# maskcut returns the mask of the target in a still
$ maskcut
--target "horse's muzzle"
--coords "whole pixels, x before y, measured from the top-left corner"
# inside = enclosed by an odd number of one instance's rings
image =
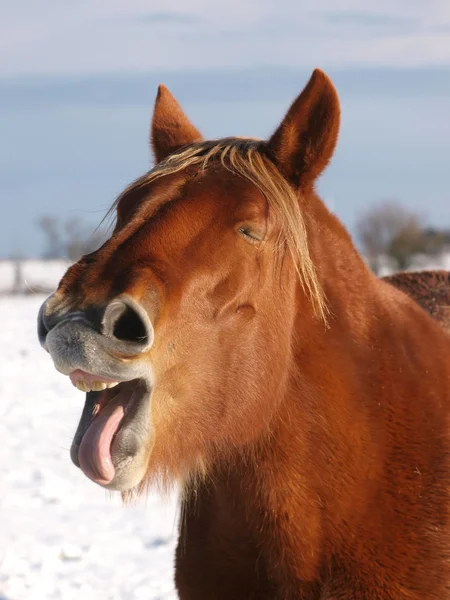
[[[132,366],[136,360],[152,346],[154,338],[154,330],[146,311],[137,301],[125,294],[116,298],[103,307],[90,307],[83,310],[68,310],[60,296],[54,294],[43,303],[38,315],[38,335],[41,345],[50,353],[57,369],[67,375],[78,369],[116,380],[128,380],[143,375]]]
[[[141,481],[144,475],[152,442],[152,432],[150,420],[150,405],[153,386],[151,366],[146,352],[152,346],[154,335],[152,324],[144,308],[129,295],[121,295],[104,306],[93,306],[75,311],[62,296],[54,294],[41,306],[38,318],[38,332],[40,343],[50,354],[57,370],[70,377],[73,384],[86,393],[85,405],[71,448],[72,461],[93,481],[112,490],[127,490]]]

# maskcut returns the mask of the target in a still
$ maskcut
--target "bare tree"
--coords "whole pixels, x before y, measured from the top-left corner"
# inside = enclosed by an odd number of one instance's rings
[[[420,215],[408,210],[395,201],[384,201],[370,208],[359,217],[356,225],[357,235],[363,251],[373,271],[378,274],[380,270],[380,260],[383,255],[387,255],[396,261],[398,268],[402,270],[407,269],[414,254],[426,250],[423,233],[423,221]]]
[[[79,217],[72,217],[63,221],[54,216],[44,215],[38,219],[37,224],[43,234],[45,242],[45,246],[43,254],[43,258],[63,258],[74,262],[82,256],[95,250],[105,241],[106,235],[104,231],[95,229],[88,225]]]
[[[422,233],[423,237],[424,251],[427,254],[431,256],[436,256],[442,253],[446,248],[450,246],[450,229],[440,229],[433,227],[427,227]]]
[[[23,267],[21,259],[13,259],[14,277],[12,292],[12,294],[19,294],[23,292],[24,286]]]
[[[12,242],[13,250],[10,255],[10,259],[12,263],[14,271],[12,288],[11,293],[14,294],[19,294],[23,293],[24,289],[23,264],[24,255],[21,249],[20,239],[16,235]]]
[[[45,240],[45,249],[43,255],[44,258],[64,258],[64,246],[61,237],[60,225],[59,221],[56,217],[48,215],[44,215],[38,218],[37,225],[40,228]]]
[[[74,217],[67,220],[64,225],[66,244],[65,252],[68,258],[72,261],[78,260],[82,255],[90,253],[99,248],[105,240],[106,236],[104,231],[98,229],[92,230],[78,217]]]

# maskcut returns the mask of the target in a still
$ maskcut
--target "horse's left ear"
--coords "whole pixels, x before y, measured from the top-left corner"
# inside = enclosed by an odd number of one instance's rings
[[[325,168],[331,158],[335,148],[338,136],[340,117],[340,107],[337,93],[331,81],[323,71],[316,69],[302,92],[293,103],[280,125],[268,142],[268,150],[269,154],[284,176],[296,187],[306,187],[312,184]]]
[[[151,144],[155,158],[156,163],[161,161],[174,152],[184,146],[203,139],[201,134],[193,125],[185,114],[175,98],[165,86],[159,85],[151,126]]]

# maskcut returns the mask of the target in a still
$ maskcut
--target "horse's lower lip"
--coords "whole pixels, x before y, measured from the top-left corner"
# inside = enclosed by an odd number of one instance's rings
[[[134,380],[119,384],[113,389],[100,392],[88,392],[78,428],[71,447],[71,458],[75,465],[81,468],[86,476],[102,486],[116,488],[114,481],[120,470],[122,479],[126,478],[125,469],[133,469],[133,462],[145,446],[148,423],[149,396],[146,384],[141,380]]]
[[[118,431],[125,414],[125,408],[126,404],[119,393],[116,397],[109,400],[105,406],[97,413],[83,436],[78,449],[78,461],[83,472],[88,478],[101,485],[107,485],[112,481],[115,475],[115,468],[112,458],[112,440]]]

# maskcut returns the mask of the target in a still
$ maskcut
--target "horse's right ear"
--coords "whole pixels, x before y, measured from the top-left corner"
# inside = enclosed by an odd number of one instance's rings
[[[306,187],[312,184],[326,167],[332,155],[336,145],[340,120],[340,107],[337,93],[331,81],[323,71],[316,69],[302,92],[293,103],[280,125],[268,142],[268,149],[269,155],[286,178],[296,187]]]
[[[155,158],[156,163],[160,162],[168,156],[182,147],[191,143],[202,140],[202,136],[198,130],[194,127],[185,114],[177,101],[165,86],[160,85],[158,89],[151,126],[151,145]]]

